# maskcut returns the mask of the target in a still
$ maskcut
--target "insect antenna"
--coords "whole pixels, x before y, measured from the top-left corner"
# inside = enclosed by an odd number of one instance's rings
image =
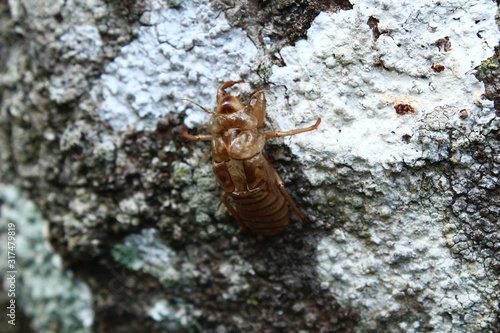
[[[207,109],[195,102],[189,99],[181,99],[187,101],[188,101],[196,105],[206,112],[211,114],[215,114],[215,112],[207,110]]]

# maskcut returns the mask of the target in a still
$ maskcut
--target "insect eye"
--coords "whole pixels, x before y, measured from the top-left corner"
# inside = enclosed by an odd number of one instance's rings
[[[223,98],[218,107],[218,108],[217,112],[221,114],[230,114],[238,111],[244,108],[243,104],[239,98],[234,96],[228,95]]]
[[[228,102],[222,104],[220,108],[220,113],[223,114],[229,114],[237,111],[234,107],[231,102],[228,101]]]

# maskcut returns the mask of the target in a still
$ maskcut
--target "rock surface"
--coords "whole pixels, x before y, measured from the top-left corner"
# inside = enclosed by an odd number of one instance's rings
[[[499,32],[495,17],[499,5],[489,0],[455,0],[406,2],[385,0],[178,1],[58,0],[44,1],[20,0],[0,3],[0,182],[0,212],[2,240],[7,238],[7,223],[17,224],[19,239],[19,317],[36,331],[155,332],[280,332],[497,332],[499,312],[498,301],[500,196],[498,191],[500,89],[498,56]],[[266,149],[293,197],[314,222],[308,226],[295,218],[283,234],[265,239],[239,233],[235,222],[220,203],[220,193],[211,170],[209,144],[180,141],[178,132],[184,122],[192,132],[202,132],[209,115],[181,98],[188,98],[212,110],[217,86],[223,81],[244,79],[246,83],[231,91],[246,96],[255,88],[267,89],[268,115],[265,130],[284,130],[311,125],[319,116],[324,120],[315,132],[270,141]],[[40,282],[57,285],[53,293],[40,293]],[[19,332],[7,325],[2,331]]]

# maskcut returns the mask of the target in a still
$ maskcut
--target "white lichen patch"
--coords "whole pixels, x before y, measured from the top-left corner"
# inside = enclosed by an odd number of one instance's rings
[[[64,54],[64,58],[71,58],[73,57],[79,60],[97,61],[101,56],[101,49],[103,43],[98,30],[95,26],[89,25],[79,25],[73,27],[70,29],[60,37],[60,41],[64,43],[64,45],[67,50]]]
[[[185,285],[191,283],[192,272],[191,274],[192,267],[183,267],[180,269],[174,266],[174,261],[177,255],[175,251],[169,248],[161,239],[156,229],[151,228],[143,230],[139,233],[127,236],[122,243],[115,246],[112,250],[112,254],[115,260],[132,270],[141,271],[151,275],[159,279],[159,281],[168,287]]]
[[[189,315],[190,310],[183,304],[174,306],[165,300],[160,300],[155,302],[151,308],[147,310],[148,315],[154,320],[158,322],[162,322],[164,325],[166,330],[171,331],[183,331],[192,325],[193,320],[190,314]]]
[[[294,153],[304,159],[311,155],[335,163],[361,158],[372,164],[405,160],[407,162],[421,157],[422,149],[414,143],[417,124],[438,109],[467,110],[470,116],[465,126],[482,118],[492,118],[492,103],[480,98],[485,88],[474,76],[473,69],[492,54],[500,36],[495,22],[496,4],[490,0],[462,1],[419,1],[415,2],[359,0],[353,2],[353,10],[319,14],[308,31],[308,38],[280,51],[287,66],[274,68],[270,81],[276,86],[272,90],[277,99],[274,107],[282,113],[268,113],[282,129],[294,128],[299,123],[311,123],[317,116],[324,119],[319,131],[307,136],[297,136],[284,140],[291,143]],[[403,115],[396,114],[395,106],[399,104],[410,104],[416,112]],[[379,21],[377,39],[368,23],[371,17]],[[432,69],[432,65],[443,65],[445,70],[437,72]],[[457,117],[450,122],[464,122]],[[402,137],[412,138],[409,144]]]
[[[405,320],[399,323],[401,331],[410,332],[422,332],[421,319],[411,315],[417,306],[430,317],[426,324],[441,332],[452,332],[454,328],[462,327],[463,332],[473,331],[479,327],[486,327],[491,319],[487,315],[490,306],[482,297],[483,287],[469,282],[479,275],[484,278],[484,269],[479,266],[473,266],[477,270],[474,276],[450,255],[445,242],[435,228],[441,221],[429,218],[414,224],[391,222],[384,226],[380,224],[371,231],[370,241],[361,240],[343,231],[338,231],[333,235],[322,240],[318,248],[318,271],[321,277],[321,286],[335,295],[343,305],[354,306],[364,320],[359,330],[363,332],[376,329],[381,322],[388,321],[394,323],[402,313]],[[405,232],[397,231],[404,226]],[[468,319],[462,318],[466,312]],[[405,216],[407,221],[412,216]]]
[[[240,296],[241,298],[241,293],[251,288],[251,285],[247,281],[245,277],[247,275],[256,275],[250,263],[246,262],[242,257],[234,256],[231,261],[221,262],[219,268],[219,272],[228,280],[229,286],[227,290],[223,292],[222,297],[227,300],[237,301]]]
[[[375,331],[388,322],[395,331],[420,332],[430,328],[440,332],[451,332],[458,328],[471,332],[486,328],[494,320],[492,312],[499,307],[492,303],[491,295],[495,287],[487,282],[483,265],[474,261],[475,253],[465,247],[457,250],[470,261],[466,265],[451,255],[449,245],[466,247],[467,243],[457,241],[460,235],[457,229],[448,241],[444,213],[453,200],[447,180],[437,174],[424,176],[434,178],[427,205],[421,204],[426,193],[415,174],[403,174],[403,165],[425,166],[426,161],[442,161],[451,157],[448,130],[462,131],[469,138],[494,116],[492,102],[482,99],[484,88],[474,75],[474,69],[493,54],[493,48],[499,41],[498,27],[495,22],[496,4],[488,0],[464,1],[428,1],[356,0],[352,10],[320,14],[309,29],[308,38],[280,51],[286,66],[273,68],[270,109],[279,111],[268,113],[280,129],[285,130],[312,123],[318,116],[324,119],[319,129],[307,135],[299,135],[284,139],[298,159],[306,163],[305,173],[311,183],[320,187],[311,194],[318,206],[318,213],[325,216],[333,211],[324,207],[332,207],[346,219],[346,229],[325,237],[320,243],[318,253],[320,284],[335,296],[342,305],[354,307],[364,319],[357,328],[360,332]],[[399,104],[412,106],[409,112],[396,112]],[[344,183],[347,179],[353,184],[351,189]],[[467,160],[460,160],[466,168]]]
[[[65,0],[48,0],[43,2],[43,4],[36,0],[22,0],[18,1],[14,0],[9,0],[9,7],[14,8],[14,13],[24,10],[32,17],[48,17],[53,16],[60,13],[61,9],[65,4]]]
[[[73,277],[70,271],[64,269],[61,258],[52,248],[46,238],[47,232],[47,223],[44,219],[34,203],[22,196],[20,189],[10,186],[0,184],[0,252],[5,260],[0,261],[0,270],[10,277],[9,271],[15,271],[15,279],[13,283],[13,291],[16,309],[22,309],[31,319],[31,327],[35,330],[41,332],[54,332],[54,322],[58,325],[60,331],[83,333],[89,332],[93,322],[92,295],[87,285]],[[7,262],[7,251],[15,254],[11,262]],[[14,238],[8,241],[8,227]],[[19,318],[14,322],[19,325]]]
[[[144,193],[138,192],[131,197],[121,200],[119,204],[120,212],[115,218],[121,223],[139,225],[140,221],[138,217],[142,213],[146,211],[148,207],[145,201]]]
[[[214,92],[221,81],[238,80],[244,75],[248,75],[251,67],[251,60],[256,54],[256,48],[241,29],[231,28],[222,12],[213,11],[209,2],[198,0],[183,1],[178,3],[173,1],[168,2],[152,0],[151,25],[142,27],[136,40],[122,48],[121,55],[106,67],[106,73],[102,75],[104,101],[102,105],[101,115],[103,119],[109,121],[115,130],[123,130],[129,126],[135,126],[137,130],[155,128],[158,119],[167,113],[187,111],[186,125],[190,126],[196,122],[201,122],[207,119],[205,114],[181,98],[187,98],[199,101],[214,101]]]

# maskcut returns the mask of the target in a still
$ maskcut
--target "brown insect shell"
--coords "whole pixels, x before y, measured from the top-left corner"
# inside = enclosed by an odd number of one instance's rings
[[[244,108],[231,114],[214,114],[210,124],[210,129],[213,134],[212,147],[213,158],[215,163],[226,162],[231,159],[235,159],[239,160],[248,159],[261,152],[265,145],[266,140],[264,135],[257,132],[257,127],[258,121],[256,117],[249,113]]]

